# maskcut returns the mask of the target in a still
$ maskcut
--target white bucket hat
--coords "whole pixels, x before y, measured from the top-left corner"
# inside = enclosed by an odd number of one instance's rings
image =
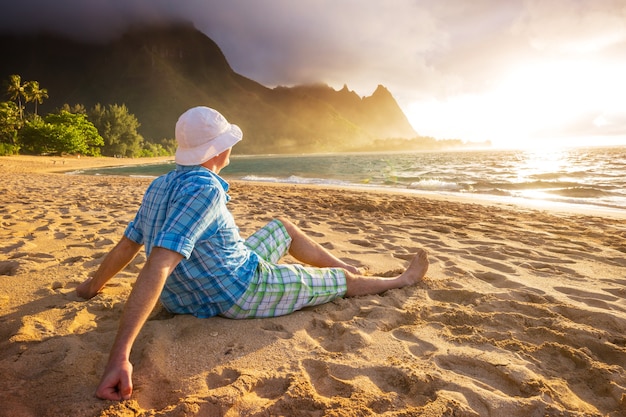
[[[230,123],[217,111],[209,107],[199,106],[188,110],[180,116],[176,124],[175,133],[177,144],[175,159],[176,163],[182,165],[199,165],[230,148],[242,139],[243,133],[239,127]]]

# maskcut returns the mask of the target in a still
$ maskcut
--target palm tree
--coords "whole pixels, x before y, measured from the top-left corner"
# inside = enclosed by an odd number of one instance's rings
[[[37,105],[42,104],[43,100],[49,97],[48,94],[47,89],[39,87],[38,81],[30,81],[25,84],[26,90],[24,95],[26,101],[33,101],[35,104],[35,109],[34,114],[37,115]]]
[[[23,119],[23,110],[21,98],[23,97],[26,98],[25,89],[26,84],[22,84],[20,75],[12,75],[11,74],[7,91],[9,95],[11,100],[17,100],[20,119]]]

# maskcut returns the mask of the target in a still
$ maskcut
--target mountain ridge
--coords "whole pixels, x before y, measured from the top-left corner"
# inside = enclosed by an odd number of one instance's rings
[[[361,98],[346,86],[338,91],[324,84],[269,88],[235,72],[216,43],[192,26],[184,24],[135,28],[108,42],[80,42],[56,34],[16,35],[0,34],[0,46],[5,57],[0,64],[0,79],[7,80],[11,74],[20,74],[23,80],[38,80],[42,88],[48,89],[49,97],[39,108],[41,113],[49,112],[66,104],[82,104],[89,108],[96,104],[125,104],[141,123],[140,133],[150,141],[173,137],[175,121],[184,110],[197,105],[206,105],[218,109],[232,122],[241,126],[246,139],[236,148],[242,153],[336,152],[357,150],[370,146],[373,141],[388,138],[413,138],[417,135],[390,92],[381,84],[371,96]]]

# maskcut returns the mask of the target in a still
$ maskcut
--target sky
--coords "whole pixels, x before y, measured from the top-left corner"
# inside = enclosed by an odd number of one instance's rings
[[[190,22],[216,42],[235,71],[268,87],[316,83],[325,83],[336,89],[346,86],[361,96],[370,96],[380,83],[391,92],[419,135],[470,141],[492,141],[493,145],[505,147],[571,145],[626,145],[626,0],[251,0],[21,0],[0,4],[0,30],[24,33],[41,30],[54,30],[83,40],[100,40],[114,37],[133,24],[182,20]]]

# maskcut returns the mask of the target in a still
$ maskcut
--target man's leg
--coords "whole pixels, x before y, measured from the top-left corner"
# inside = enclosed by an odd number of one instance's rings
[[[356,267],[346,264],[309,237],[300,229],[288,220],[281,218],[280,219],[292,240],[289,252],[296,259],[309,265],[317,267],[338,267],[346,270],[347,290],[346,296],[377,294],[392,289],[416,284],[424,277],[428,269],[429,264],[427,252],[421,249],[416,253],[409,266],[403,273],[395,277],[385,277],[363,276]]]
[[[303,308],[314,306],[329,302],[339,297],[375,294],[389,290],[415,284],[422,279],[428,268],[428,263],[426,251],[419,251],[405,272],[393,278],[383,277],[368,277],[351,273],[342,268],[329,268],[307,267],[300,264],[275,264],[261,260],[253,280],[248,288],[239,300],[230,308],[220,315],[234,319],[272,317],[284,315]]]
[[[246,245],[257,253],[261,259],[254,278],[249,287],[238,301],[228,310],[220,314],[225,317],[236,318],[268,317],[282,315],[306,307],[328,302],[338,297],[377,294],[392,289],[416,284],[424,277],[428,269],[428,259],[426,251],[419,249],[406,271],[395,277],[375,277],[362,275],[358,269],[343,262],[310,238],[294,224],[285,219],[276,219],[260,229],[246,240]],[[275,263],[288,252],[300,262],[310,265],[309,267],[299,264],[279,264]]]
[[[292,241],[289,250],[289,254],[302,263],[316,267],[337,267],[345,269],[350,272],[356,274],[360,273],[359,269],[354,266],[348,264],[339,259],[319,244],[313,240],[294,224],[285,218],[277,218],[283,225],[290,236]]]

